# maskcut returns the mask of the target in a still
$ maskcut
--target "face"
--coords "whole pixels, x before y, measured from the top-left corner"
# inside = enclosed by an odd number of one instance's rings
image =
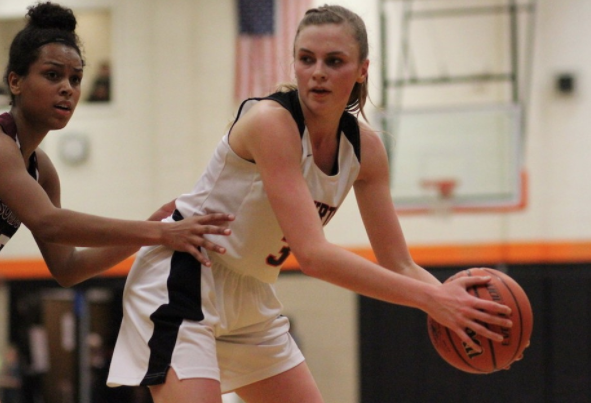
[[[83,63],[75,49],[58,43],[50,43],[40,48],[40,53],[38,59],[30,65],[28,74],[24,76],[19,76],[14,73],[10,73],[8,82],[11,91],[15,96],[15,104],[12,108],[18,108],[23,117],[32,125],[44,130],[57,130],[65,127],[72,116],[80,97],[81,83],[83,72]]]
[[[355,83],[363,83],[367,75],[369,60],[359,61],[359,46],[346,24],[324,24],[308,26],[302,29],[295,42],[295,73],[300,97],[305,108],[316,113],[332,111],[341,115],[347,104]]]

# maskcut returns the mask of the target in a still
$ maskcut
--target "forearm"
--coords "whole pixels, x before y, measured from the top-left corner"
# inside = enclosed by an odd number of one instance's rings
[[[323,280],[365,296],[387,302],[426,310],[432,301],[430,296],[433,292],[434,288],[439,282],[427,272],[425,274],[411,270],[411,276],[398,273],[384,268],[354,253],[334,245],[323,246],[318,254],[314,253],[310,254],[309,258],[296,256],[302,267],[302,271],[311,276]]]
[[[432,274],[423,268],[412,261],[408,262],[400,263],[396,264],[396,263],[389,265],[384,263],[382,266],[390,269],[390,270],[402,275],[427,283],[435,285],[441,284],[441,282]]]
[[[52,213],[42,218],[30,229],[34,235],[45,242],[85,247],[119,246],[123,245],[139,247],[145,245],[154,245],[162,243],[163,231],[163,223],[155,221],[136,221],[105,218],[64,209],[55,209]]]
[[[70,287],[104,272],[133,255],[139,248],[135,246],[116,246],[114,247],[88,248],[77,249],[68,247],[61,248],[70,250],[70,253],[58,254],[52,254],[53,258],[46,258],[48,266],[52,275],[61,286]]]

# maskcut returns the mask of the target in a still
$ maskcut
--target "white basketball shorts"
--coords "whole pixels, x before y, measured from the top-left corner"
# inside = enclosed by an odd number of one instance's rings
[[[150,246],[140,250],[126,281],[123,300],[123,317],[111,364],[107,384],[111,386],[160,384],[164,382],[168,368],[173,367],[180,379],[205,378],[220,380],[223,394],[292,369],[305,359],[289,333],[289,320],[281,315],[282,305],[277,299],[273,285],[237,273],[212,259],[212,268],[204,267],[188,253],[176,252],[161,246]]]

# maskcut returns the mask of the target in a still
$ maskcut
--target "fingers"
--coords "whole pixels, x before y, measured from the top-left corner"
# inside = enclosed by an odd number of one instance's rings
[[[462,282],[463,284],[466,288],[473,287],[478,285],[482,285],[487,283],[491,280],[491,276],[464,276],[456,279],[456,281]]]
[[[205,234],[224,235],[228,235],[232,234],[230,229],[212,225],[200,225],[198,229],[198,234]]]
[[[476,333],[482,336],[492,340],[496,342],[502,342],[504,338],[502,334],[498,333],[495,332],[491,330],[485,325],[477,321],[474,321],[470,328],[471,329]]]
[[[191,248],[188,252],[197,260],[203,265],[209,267],[211,266],[211,261],[204,256],[199,250],[198,248]]]
[[[512,362],[517,362],[522,360],[523,358],[523,354],[521,354]],[[511,367],[511,365],[509,365],[503,368],[505,370],[509,370]]]
[[[502,334],[494,331],[489,328],[490,325],[507,329],[512,327],[513,323],[508,317],[511,311],[509,307],[490,301],[484,301],[479,299],[475,305],[476,310],[473,311],[471,315],[470,322],[465,326],[477,334],[490,339],[496,342],[502,342],[504,338]]]
[[[523,359],[523,351],[515,360],[515,361],[519,361]],[[530,341],[527,341],[527,343],[525,347],[526,350],[530,345]]]
[[[510,328],[513,324],[511,320],[503,313],[491,313],[491,309],[480,310],[482,309],[476,309],[471,318],[479,322],[486,323],[497,326],[505,328]],[[503,312],[510,310],[507,306],[493,303],[495,308],[497,308]]]
[[[212,251],[222,254],[225,253],[226,249],[212,242],[204,240],[203,238],[199,238],[199,241],[193,244],[189,244],[184,247],[178,249],[189,253],[197,260],[203,265],[208,267],[211,266],[211,261],[201,252],[200,248],[206,249]],[[199,246],[195,246],[195,244],[199,244]]]
[[[477,309],[487,311],[487,312],[499,315],[507,315],[507,316],[511,314],[511,308],[505,305],[492,301],[475,297],[476,299],[474,306]],[[460,282],[466,289],[487,283],[491,280],[491,276],[463,276],[454,281]],[[498,323],[494,323],[494,324],[502,325]],[[492,323],[487,320],[486,322]]]
[[[500,328],[508,329],[512,327],[513,323],[510,318],[511,308],[500,303],[475,296],[470,292],[470,288],[483,285],[491,280],[491,276],[462,276],[446,281],[443,286],[449,294],[456,297],[452,300],[448,300],[451,304],[452,310],[447,312],[455,312],[450,325],[448,321],[448,327],[455,332],[465,345],[475,351],[482,351],[479,342],[480,336],[496,342],[502,342],[504,338]]]
[[[488,313],[497,317],[510,316],[512,312],[509,306],[492,301],[478,298],[474,297],[477,299],[476,300],[473,307],[479,310],[488,312]]]
[[[219,253],[225,253],[226,249],[212,241],[204,237],[205,234],[229,236],[232,232],[227,226],[209,225],[203,225],[199,223],[205,221],[207,222],[212,221],[226,223],[233,220],[234,216],[230,214],[222,214],[216,213],[205,216],[196,216],[183,220],[172,223],[166,223],[163,232],[163,244],[175,250],[190,253],[204,265],[207,260],[202,256],[198,250],[200,248]]]
[[[220,235],[231,235],[231,230],[227,228],[229,222],[233,221],[236,217],[232,214],[216,213],[200,216],[192,216],[190,219],[199,225],[193,226],[194,233],[201,235],[205,234]]]
[[[236,218],[233,214],[217,213],[213,213],[211,214],[203,215],[199,215],[193,216],[195,220],[199,223],[203,225],[207,224],[214,225],[221,225],[228,222],[232,221]]]
[[[477,352],[479,352],[483,349],[475,336],[478,335],[490,339],[495,342],[503,342],[503,336],[490,330],[484,325],[478,322],[474,321],[470,326],[460,329],[455,330],[455,332],[459,337],[462,341],[465,344],[471,349]]]
[[[226,249],[225,248],[214,243],[210,241],[204,239],[201,246],[202,247],[208,250],[216,252],[221,254],[225,253]]]
[[[480,310],[475,310],[470,319],[466,321],[463,328],[456,330],[456,332],[463,342],[467,344],[471,348],[480,351],[480,345],[470,336],[479,335],[497,342],[501,342],[505,339],[503,335],[494,331],[489,328],[489,325],[494,325],[503,328],[511,328],[513,325],[512,321],[506,317],[488,313]]]
[[[474,335],[473,329],[472,331],[470,328],[460,329],[455,330],[455,332],[466,346],[472,350],[476,351],[477,352],[481,352],[482,348],[478,342],[472,337],[470,337]]]

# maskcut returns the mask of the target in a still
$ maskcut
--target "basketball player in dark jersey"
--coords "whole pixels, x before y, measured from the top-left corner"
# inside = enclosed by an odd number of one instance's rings
[[[223,253],[224,249],[203,238],[204,233],[229,235],[226,225],[234,217],[226,214],[212,214],[199,217],[191,217],[181,222],[165,223],[159,221],[170,214],[175,203],[168,203],[152,215],[148,221],[134,221],[103,218],[61,208],[59,177],[47,155],[38,147],[49,131],[63,129],[72,116],[79,100],[84,65],[75,29],[77,20],[71,10],[49,2],[30,7],[27,16],[27,24],[15,37],[11,45],[8,64],[3,78],[12,98],[10,112],[0,115],[0,250],[4,247],[22,223],[30,229],[51,273],[61,285],[70,286],[102,272],[136,252],[141,246],[161,244],[176,250],[190,253],[203,264],[210,265],[209,259],[199,250],[203,248]],[[92,248],[77,250],[76,246]]]

